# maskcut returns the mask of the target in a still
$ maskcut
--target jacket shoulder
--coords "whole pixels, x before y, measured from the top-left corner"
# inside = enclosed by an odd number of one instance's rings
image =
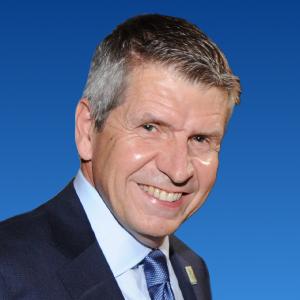
[[[26,243],[30,243],[34,241],[38,236],[42,237],[46,222],[47,218],[46,216],[47,214],[46,204],[44,204],[39,207],[29,212],[19,215],[13,217],[6,220],[0,222],[0,238],[1,242],[0,249],[0,253],[4,251],[4,248],[14,244]]]
[[[3,244],[11,244],[15,242],[18,243],[25,242],[23,243],[29,242],[29,243],[33,242],[36,238],[45,236],[45,231],[49,222],[49,218],[51,214],[51,211],[56,204],[59,198],[64,194],[66,190],[70,189],[69,184],[63,191],[59,193],[49,201],[36,208],[31,211],[12,217],[6,220],[0,222],[0,234],[1,244],[0,249]]]
[[[42,299],[40,294],[50,291],[49,295],[57,295],[56,299],[62,299],[63,295],[62,289],[58,289],[61,284],[56,274],[57,270],[61,269],[72,259],[72,255],[76,255],[75,251],[80,251],[83,243],[81,243],[81,236],[88,236],[81,234],[82,230],[78,223],[78,216],[82,215],[79,202],[77,198],[72,181],[66,188],[52,199],[32,211],[11,218],[1,222],[0,223],[0,299],[15,299],[16,295],[20,293],[26,294],[28,299]],[[78,236],[74,233],[74,229],[70,224],[77,228],[79,232]],[[45,295],[44,299],[48,299]]]

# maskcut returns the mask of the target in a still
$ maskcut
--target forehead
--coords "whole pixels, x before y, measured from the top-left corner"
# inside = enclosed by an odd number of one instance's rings
[[[162,66],[158,64],[145,64],[135,68],[130,72],[127,78],[127,82],[125,91],[123,95],[123,103],[127,110],[139,112],[141,109],[152,110],[157,114],[166,112],[170,115],[178,113],[183,117],[198,115],[202,112],[208,115],[218,113],[228,115],[231,109],[226,92],[215,87],[208,87],[198,83],[193,83],[187,80],[178,72],[174,68]]]

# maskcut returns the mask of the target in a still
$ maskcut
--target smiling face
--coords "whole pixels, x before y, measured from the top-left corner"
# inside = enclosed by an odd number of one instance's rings
[[[195,212],[204,202],[215,181],[218,164],[218,153],[229,109],[226,93],[216,88],[208,88],[186,81],[175,71],[165,67],[154,65],[147,65],[132,71],[128,80],[129,84],[124,94],[124,100],[122,104],[110,112],[102,130],[98,132],[88,130],[90,137],[81,137],[83,130],[77,130],[77,144],[80,155],[86,161],[82,166],[83,173],[102,196],[119,222],[133,235],[143,243],[151,247],[158,247],[164,237],[174,232],[182,222]],[[80,121],[82,115],[88,115],[88,105],[83,102],[79,105],[77,123],[85,123]]]

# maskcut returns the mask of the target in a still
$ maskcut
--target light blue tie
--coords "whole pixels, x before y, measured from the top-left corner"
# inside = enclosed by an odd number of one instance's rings
[[[146,279],[147,285],[151,300],[175,300],[171,287],[170,283],[169,274],[167,266],[166,257],[160,250],[157,249],[150,252],[148,256],[146,256],[143,262],[144,264],[144,271]]]

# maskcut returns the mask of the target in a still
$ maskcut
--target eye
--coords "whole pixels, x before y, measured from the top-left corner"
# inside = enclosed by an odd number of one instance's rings
[[[145,124],[141,126],[143,127],[143,128],[148,131],[151,132],[156,130],[156,127],[154,125],[150,124]]]
[[[203,142],[207,141],[207,137],[204,135],[197,135],[193,137],[193,140],[199,143],[203,143]]]

